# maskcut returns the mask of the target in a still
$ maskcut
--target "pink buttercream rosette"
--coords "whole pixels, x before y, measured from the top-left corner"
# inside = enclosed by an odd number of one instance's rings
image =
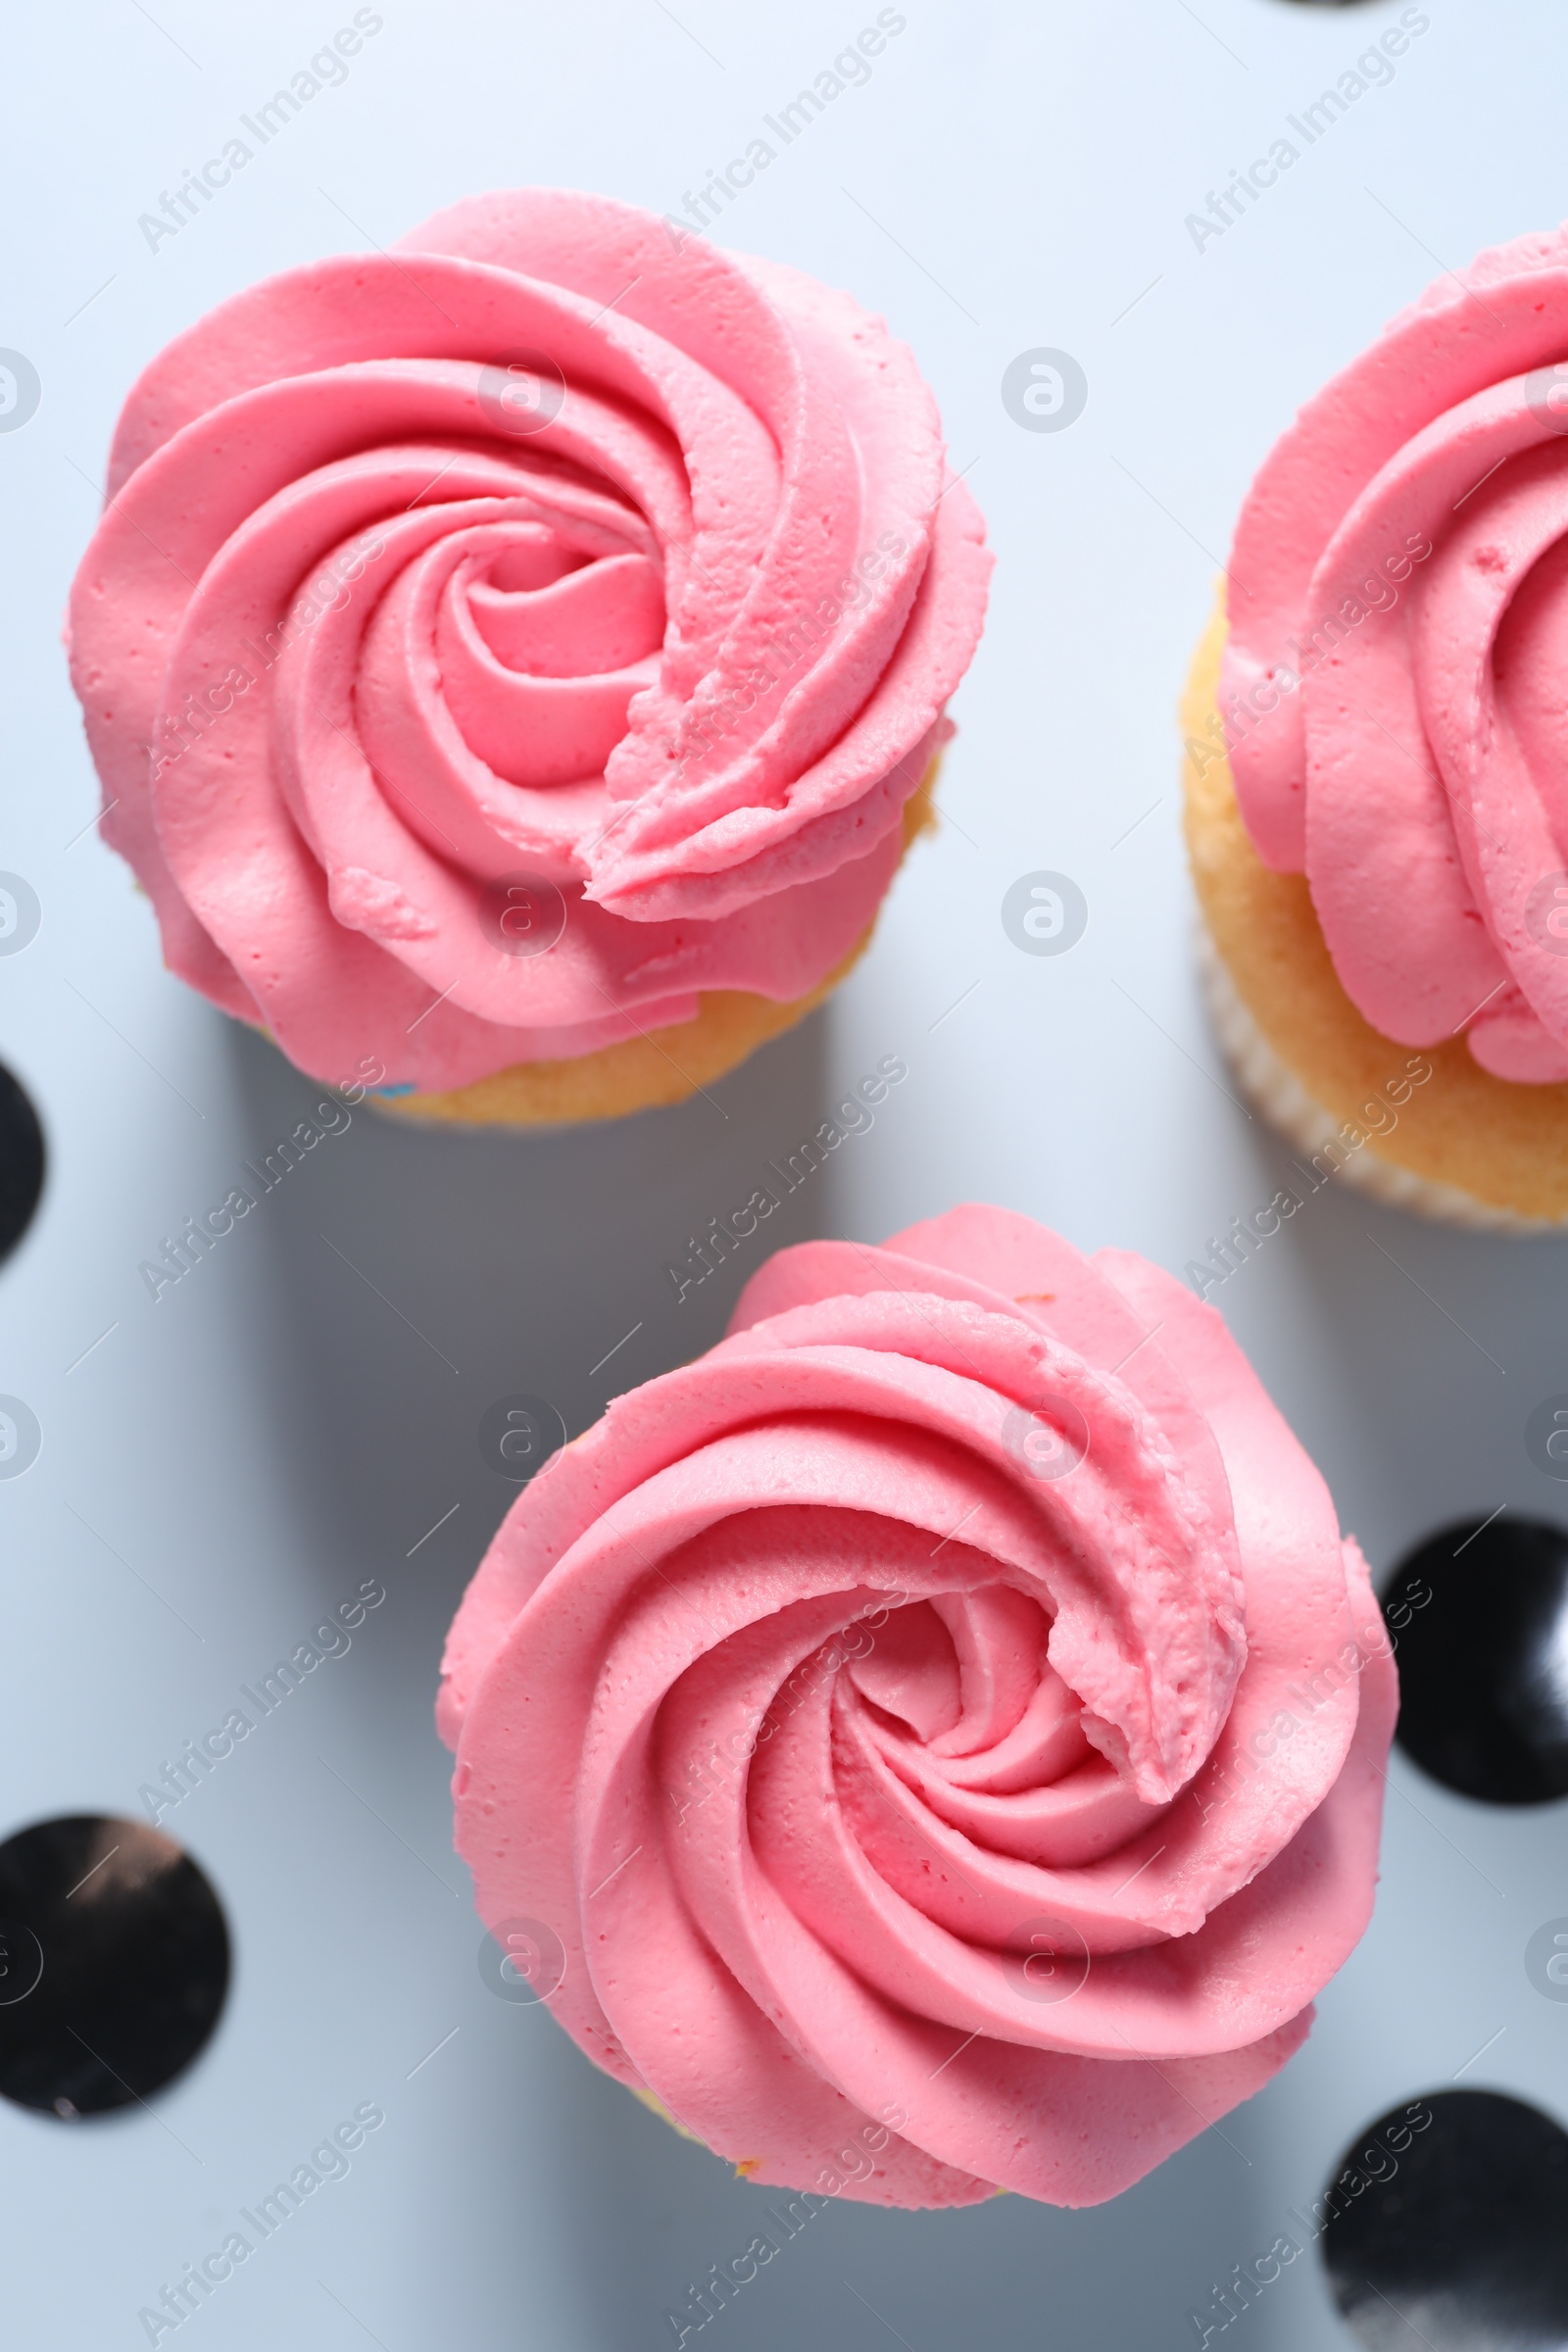
[[[298,1065],[337,1083],[377,1059],[393,1085],[441,1092],[534,1058],[569,1058],[696,1016],[700,991],[739,990],[789,1003],[813,990],[862,940],[899,861],[902,807],[921,782],[979,634],[989,562],[973,501],[947,477],[939,416],[909,353],[850,299],[779,265],[737,259],[607,198],[529,190],[468,199],[415,230],[392,254],[334,259],[284,273],[227,302],[164,350],[131,392],[115,437],[104,514],[71,598],[72,669],[105,794],[104,829],[153,897],[171,967],[231,1013],[265,1025]]]
[[[1360,1552],[1340,1535],[1329,1494],[1214,1312],[1138,1256],[1102,1250],[1092,1261],[1024,1217],[968,1206],[872,1249],[823,1241],[780,1252],[748,1285],[726,1340],[702,1359],[629,1394],[545,1469],[510,1511],[449,1637],[439,1726],[456,1752],[457,1834],[485,1919],[588,2055],[760,2181],[905,2206],[966,2204],[1002,2187],[1068,2206],[1111,2197],[1269,2080],[1306,2035],[1312,1999],[1352,1948],[1370,1917],[1396,1679]]]
[[[1448,272],[1305,407],[1260,469],[1239,521],[1228,576],[1228,632],[1220,698],[1242,814],[1260,857],[1278,871],[1304,872],[1339,980],[1366,1021],[1390,1039],[1425,1048],[1464,1030],[1475,1060],[1498,1078],[1531,1084],[1568,1080],[1568,229],[1488,251],[1461,277]]]

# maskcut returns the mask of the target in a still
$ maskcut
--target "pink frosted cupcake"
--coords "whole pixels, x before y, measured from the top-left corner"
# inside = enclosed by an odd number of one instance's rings
[[[466,1595],[449,1640],[438,1723],[455,1751],[458,1835],[494,1945],[594,2060],[757,2181],[897,2206],[964,2205],[1004,2188],[1067,2206],[1112,2197],[1269,2080],[1306,2036],[1312,2000],[1360,1937],[1372,1906],[1395,1674],[1365,1568],[1322,1483],[1214,1312],[1139,1257],[1103,1251],[1092,1261],[1022,1216],[967,1206],[874,1249],[825,1241],[783,1251],[757,1273],[718,1348],[617,1400],[516,1501]]]
[[[1261,466],[1238,520],[1220,611],[1197,654],[1185,701],[1187,832],[1204,924],[1205,974],[1220,1039],[1247,1089],[1313,1167],[1421,1214],[1471,1227],[1529,1232],[1568,1227],[1568,228],[1517,238],[1439,280],[1305,405]]]
[[[325,1083],[372,1083],[416,1116],[514,1123],[596,1117],[681,1098],[815,1005],[863,949],[906,844],[923,818],[947,703],[977,644],[988,569],[977,510],[946,470],[939,416],[909,353],[850,299],[776,264],[734,258],[608,198],[530,190],[466,200],[412,233],[396,251],[296,269],[232,299],[167,347],[130,393],[114,442],[106,509],[71,599],[72,670],[105,793],[104,829],[153,898],[170,967]]]

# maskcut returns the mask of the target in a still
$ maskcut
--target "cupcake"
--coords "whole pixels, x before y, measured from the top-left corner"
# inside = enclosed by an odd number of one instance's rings
[[[819,1241],[775,1254],[744,1291],[727,1337],[702,1359],[629,1393],[545,1467],[514,1505],[465,1598],[448,1642],[438,1727],[456,1753],[457,1842],[472,1873],[494,1971],[544,2000],[589,2057],[758,2183],[897,2207],[966,2205],[1004,2188],[1068,2207],[1112,2197],[1269,2081],[1306,2036],[1313,1998],[1356,1944],[1371,1912],[1396,1678],[1368,1574],[1323,1485],[1213,1309],[1137,1255],[1103,1250],[1090,1260],[1026,1217],[969,1205],[872,1248]]]
[[[1184,703],[1188,840],[1206,934],[1202,947],[1218,1034],[1247,1089],[1310,1162],[1314,1183],[1336,1172],[1394,1203],[1462,1224],[1530,1231],[1568,1223],[1568,231],[1554,231],[1485,253],[1463,276],[1445,275],[1305,407],[1263,464],[1241,514],[1219,614],[1200,650]]]
[[[72,670],[104,792],[103,829],[153,900],[169,967],[324,1083],[369,1088],[405,1116],[519,1125],[604,1117],[684,1098],[817,1004],[863,951],[906,844],[925,820],[947,702],[976,648],[989,567],[978,511],[947,470],[937,408],[907,350],[849,298],[778,264],[734,257],[610,199],[536,189],[466,200],[413,232],[394,253],[339,258],[287,272],[228,301],[165,349],[131,390],[114,441],[103,518],[74,580],[69,625]]]

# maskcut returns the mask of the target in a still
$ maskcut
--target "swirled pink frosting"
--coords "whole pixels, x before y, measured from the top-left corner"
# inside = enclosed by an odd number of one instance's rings
[[[1477,1062],[1501,1078],[1536,1084],[1568,1078],[1568,231],[1558,229],[1483,254],[1463,276],[1446,275],[1305,407],[1265,463],[1244,507],[1232,557],[1221,700],[1243,816],[1262,858],[1281,871],[1304,871],[1338,976],[1366,1020],[1397,1042],[1427,1047],[1463,1030]]]
[[[297,1064],[332,1082],[376,1056],[394,1084],[440,1090],[526,1059],[569,1057],[695,1014],[700,990],[740,989],[787,1002],[816,985],[864,933],[898,864],[902,806],[920,781],[980,631],[989,564],[974,504],[947,475],[937,409],[907,351],[849,298],[775,264],[737,259],[607,198],[525,190],[466,200],[414,231],[393,254],[331,260],[271,278],[223,305],[165,349],[130,393],[115,441],[105,511],[71,598],[72,667],[105,792],[104,829],[153,897],[171,967],[231,1012],[266,1024]],[[547,953],[519,955],[500,935],[496,895],[522,874],[538,938],[565,921]]]
[[[455,1751],[458,1837],[488,1927],[528,1920],[534,1946],[564,1954],[551,2006],[585,2052],[760,2180],[895,2205],[964,2204],[1002,2187],[1070,2206],[1112,2196],[1265,2082],[1304,2038],[1311,2000],[1354,1945],[1369,1917],[1396,1688],[1361,1554],[1340,1536],[1329,1494],[1213,1310],[1136,1255],[1078,1252],[1025,1217],[971,1205],[870,1248],[823,1241],[780,1252],[751,1282],[726,1339],[704,1358],[620,1397],[515,1502],[468,1592],[449,1639],[438,1723]]]

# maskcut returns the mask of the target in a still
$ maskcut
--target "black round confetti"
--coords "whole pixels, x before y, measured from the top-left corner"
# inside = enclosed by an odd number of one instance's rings
[[[0,1844],[0,2095],[31,2109],[69,2119],[120,2109],[160,2090],[192,2059],[210,2037],[224,2003],[230,1968],[229,1940],[221,1909],[204,1873],[172,1840],[143,1823],[102,1816],[68,1816],[33,1824]]]
[[[45,1148],[41,1123],[27,1095],[10,1070],[0,1063],[0,1261],[10,1254],[30,1225],[42,1192],[45,1172]]]
[[[1544,1522],[1497,1516],[1489,1525],[1457,1524],[1430,1538],[1403,1560],[1384,1597],[1384,1613],[1396,1647],[1400,1687],[1397,1743],[1432,1778],[1456,1792],[1494,1804],[1530,1805],[1568,1796],[1568,1532]]]
[[[1525,2102],[1491,2090],[1437,2091],[1380,2118],[1348,2148],[1314,2211],[1326,2220],[1319,2242],[1333,2295],[1348,2327],[1369,2347],[1427,2344],[1430,2352],[1486,2352],[1568,2345],[1568,2135],[1551,2118]]]

